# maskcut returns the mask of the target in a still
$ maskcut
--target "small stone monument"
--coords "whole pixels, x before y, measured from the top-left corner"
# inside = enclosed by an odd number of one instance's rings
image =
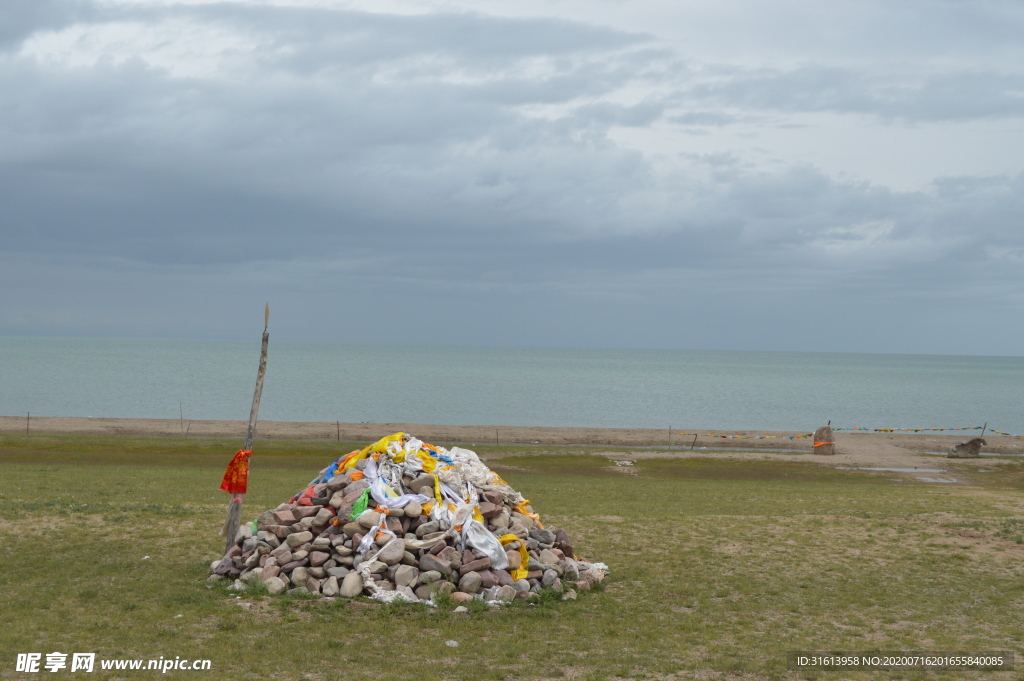
[[[950,449],[947,455],[948,458],[976,458],[980,457],[980,451],[982,446],[987,444],[983,438],[979,437],[964,442],[960,442]]]
[[[813,435],[814,444],[813,445],[812,453],[822,455],[831,455],[835,454],[835,446],[833,430],[829,424],[818,428]]]

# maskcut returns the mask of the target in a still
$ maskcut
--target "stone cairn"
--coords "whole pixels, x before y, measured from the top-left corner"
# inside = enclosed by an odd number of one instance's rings
[[[544,526],[528,501],[484,464],[473,451],[456,447],[449,450],[424,443],[407,433],[397,433],[338,459],[320,473],[303,492],[240,528],[226,556],[212,563],[210,582],[233,579],[232,588],[240,591],[260,581],[270,594],[295,593],[348,598],[364,595],[383,601],[432,602],[437,595],[446,594],[458,605],[480,597],[489,603],[531,599],[544,588],[551,588],[569,600],[603,580],[608,567],[578,558],[565,530]]]

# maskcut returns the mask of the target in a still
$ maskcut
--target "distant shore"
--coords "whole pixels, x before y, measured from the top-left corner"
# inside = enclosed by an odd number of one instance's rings
[[[451,444],[592,446],[672,448],[682,450],[709,448],[812,451],[810,438],[789,440],[788,436],[808,434],[800,431],[707,430],[690,428],[664,429],[497,426],[457,426],[409,423],[367,423],[259,421],[256,437],[270,439],[372,441],[397,431],[409,432],[426,441],[442,445]],[[25,433],[27,424],[29,434],[134,436],[139,437],[208,437],[244,437],[247,422],[239,420],[195,420],[115,418],[0,416],[0,433]],[[837,449],[851,451],[882,447],[894,447],[917,453],[945,451],[957,442],[979,435],[975,430],[948,434],[876,433],[836,433]],[[1024,453],[1024,439],[986,434],[988,445],[984,451],[1012,454]],[[722,438],[723,435],[762,436],[783,436],[769,439]]]

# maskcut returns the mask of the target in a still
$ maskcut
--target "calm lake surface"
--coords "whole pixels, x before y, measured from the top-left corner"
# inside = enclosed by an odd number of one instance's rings
[[[982,425],[1024,435],[1024,358],[803,353],[414,346],[285,343],[271,340],[260,417],[266,420],[429,423],[459,425],[515,425],[705,429],[809,430],[830,420],[837,426],[892,427],[956,427]],[[259,355],[259,342],[32,338],[0,337],[0,415],[179,418],[179,401],[186,419],[245,419],[248,415]]]

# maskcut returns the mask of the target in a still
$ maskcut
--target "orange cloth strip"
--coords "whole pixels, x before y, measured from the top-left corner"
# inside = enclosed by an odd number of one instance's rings
[[[219,489],[235,495],[245,494],[247,490],[247,482],[249,459],[252,453],[251,450],[238,450],[228,465],[225,472],[221,485]]]

